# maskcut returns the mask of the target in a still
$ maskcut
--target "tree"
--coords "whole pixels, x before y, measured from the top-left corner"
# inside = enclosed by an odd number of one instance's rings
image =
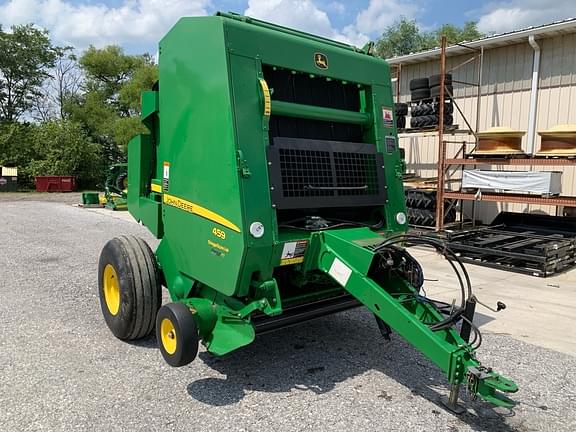
[[[32,175],[76,175],[80,187],[89,187],[95,185],[103,180],[104,167],[99,146],[91,141],[82,129],[81,125],[67,120],[52,120],[44,123],[35,128],[33,138],[34,148],[40,157],[30,162],[29,169]]]
[[[56,60],[62,55],[62,48],[53,46],[46,30],[40,30],[30,25],[11,26],[11,32],[4,32],[0,26],[0,80],[0,120],[8,122],[16,121],[21,115],[32,107],[35,99],[41,96],[41,87],[46,78],[50,76],[49,71],[54,65]]]
[[[33,180],[32,174],[29,169],[29,165],[31,161],[40,159],[43,157],[38,153],[37,148],[34,144],[34,136],[37,125],[26,123],[20,123],[15,122],[11,123],[0,123],[0,165],[18,166],[19,184],[22,186],[33,186]]]
[[[422,32],[415,21],[402,17],[401,19],[385,29],[381,37],[376,44],[376,49],[379,56],[386,58],[414,53],[434,48],[439,46],[441,37],[446,35],[448,44],[451,44],[478,39],[484,36],[477,28],[477,23],[472,21],[466,22],[462,28],[451,24],[444,24],[434,31],[428,32]]]
[[[140,94],[142,90],[150,89],[157,79],[157,69],[149,55],[126,55],[119,46],[110,46],[100,49],[91,46],[82,55],[79,60],[79,64],[85,75],[84,94],[70,101],[66,109],[70,114],[70,118],[82,123],[86,128],[93,140],[107,147],[105,154],[111,157],[120,154],[110,146],[117,145],[120,149],[125,150],[129,140],[135,135],[146,130],[140,123],[139,117],[140,111]]]
[[[477,25],[477,21],[467,21],[464,25],[460,31],[460,42],[465,41],[471,41],[479,39],[487,36],[478,30]]]
[[[427,49],[433,43],[431,35],[426,33],[421,32],[415,20],[410,20],[402,16],[401,19],[385,29],[381,37],[376,44],[376,50],[379,56],[386,58],[417,52]]]
[[[471,21],[470,22],[466,22],[462,28],[460,28],[452,24],[444,24],[439,29],[434,32],[434,37],[438,42],[442,36],[446,36],[448,45],[462,42],[475,40],[483,37],[484,35],[477,30],[477,22]]]
[[[51,75],[45,82],[42,89],[42,94],[34,100],[33,113],[34,118],[41,122],[49,121],[56,118],[63,120],[68,117],[65,108],[68,101],[72,100],[79,95],[81,87],[83,81],[83,77],[77,61],[76,55],[72,51],[73,47],[67,47],[63,49],[63,55],[57,59],[54,68],[50,71]]]

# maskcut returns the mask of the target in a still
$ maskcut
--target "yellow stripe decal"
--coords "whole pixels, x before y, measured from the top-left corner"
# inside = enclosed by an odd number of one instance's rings
[[[156,184],[152,183],[151,183],[150,187],[151,191],[158,193],[162,193],[162,189],[161,185]]]
[[[237,226],[222,216],[210,210],[189,201],[167,194],[163,194],[163,200],[164,204],[172,206],[182,210],[199,216],[212,221],[239,233],[241,232]]]
[[[260,84],[263,92],[264,98],[264,115],[266,116],[270,116],[271,112],[271,97],[270,93],[269,88],[266,81],[263,79],[259,79]]]

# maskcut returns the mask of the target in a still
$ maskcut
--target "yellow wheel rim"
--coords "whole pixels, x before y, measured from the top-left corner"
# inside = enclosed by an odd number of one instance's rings
[[[161,342],[164,349],[167,353],[171,355],[176,352],[177,344],[177,340],[175,328],[171,320],[164,318],[161,323],[160,328]]]
[[[120,289],[117,274],[114,268],[111,264],[107,264],[104,270],[103,281],[103,289],[105,302],[109,311],[112,315],[116,315],[118,313],[120,306]]]

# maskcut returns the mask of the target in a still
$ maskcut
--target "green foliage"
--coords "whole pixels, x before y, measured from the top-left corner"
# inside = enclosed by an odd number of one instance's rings
[[[35,183],[29,167],[30,162],[41,158],[42,157],[38,152],[37,146],[34,145],[34,136],[37,126],[32,124],[8,123],[0,123],[0,165],[15,166],[19,168],[18,172],[20,185],[26,187],[31,187]]]
[[[63,53],[64,49],[52,45],[47,31],[38,29],[30,25],[11,26],[11,32],[4,32],[0,26],[0,78],[0,121],[9,122],[16,121],[21,115],[32,107],[35,99],[41,96],[41,87],[45,79],[49,77],[49,69],[54,66],[55,62]]]
[[[81,187],[93,186],[103,180],[104,167],[99,146],[91,141],[86,135],[79,124],[65,120],[57,120],[46,122],[36,128],[33,137],[33,145],[40,158],[30,162],[29,167],[30,173],[35,176],[40,175],[72,175],[76,176]],[[51,143],[50,147],[45,145]]]
[[[88,138],[79,124],[64,120],[54,120],[37,125],[16,123],[4,124],[0,127],[0,164],[13,165],[19,167],[19,182],[21,186],[33,187],[35,175],[73,175],[77,177],[80,187],[93,187],[103,182],[104,164],[100,147]]]
[[[82,124],[94,141],[107,145],[106,156],[112,158],[118,156],[126,150],[129,141],[134,135],[147,131],[140,123],[139,117],[140,109],[140,94],[142,90],[150,89],[157,79],[157,68],[148,55],[139,56],[133,55],[126,55],[119,46],[110,46],[100,49],[91,46],[80,57],[79,63],[85,75],[85,93],[78,98],[67,101],[66,110],[70,118]],[[123,158],[119,158],[109,162],[117,162]],[[114,144],[118,150],[113,149]]]
[[[439,45],[442,35],[446,36],[448,45],[449,44],[459,43],[465,41],[470,41],[482,38],[485,35],[478,31],[476,22],[472,21],[464,23],[466,24],[461,28],[452,24],[444,24],[437,30],[433,32],[433,36]]]
[[[410,20],[402,16],[401,19],[385,29],[381,37],[376,44],[376,50],[379,56],[386,58],[414,53],[435,48],[440,45],[440,40],[443,35],[447,37],[447,42],[451,44],[478,39],[484,36],[477,28],[477,23],[472,21],[466,22],[462,28],[451,24],[444,24],[435,31],[427,32],[421,31],[415,20]]]
[[[421,32],[415,20],[410,20],[402,16],[401,19],[385,29],[381,37],[376,44],[376,51],[378,55],[384,58],[389,58],[395,56],[421,51],[427,49],[433,43],[431,35]]]
[[[70,47],[61,48],[52,45],[47,31],[28,25],[12,27],[11,33],[0,31],[0,163],[19,167],[19,181],[22,186],[33,187],[35,175],[76,175],[80,187],[93,187],[103,183],[107,165],[125,160],[125,150],[130,139],[138,133],[147,132],[139,120],[141,90],[150,89],[157,80],[157,69],[149,55],[126,55],[119,46],[110,46],[100,49],[91,46],[77,59]],[[38,123],[18,122],[25,112],[27,117],[36,119]]]
[[[122,106],[126,107],[132,115],[139,115],[141,108],[141,95],[142,91],[151,89],[154,84],[158,79],[158,71],[157,66],[152,63],[148,60],[138,68],[134,72],[130,80],[126,81],[121,87],[119,91],[119,100]]]

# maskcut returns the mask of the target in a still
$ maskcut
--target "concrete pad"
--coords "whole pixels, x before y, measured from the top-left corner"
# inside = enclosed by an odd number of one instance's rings
[[[551,277],[543,278],[488,268],[467,263],[465,266],[471,278],[473,292],[481,302],[495,309],[497,301],[502,301],[508,307],[504,310],[496,313],[480,305],[476,309],[475,323],[484,332],[510,335],[515,339],[576,356],[576,269]],[[426,280],[424,288],[429,297],[448,302],[454,299],[459,303],[461,296],[458,281],[449,264],[444,258],[431,249],[418,247],[412,247],[409,252],[422,264]]]
[[[94,212],[100,215],[107,216],[117,219],[132,222],[138,223],[133,217],[127,210],[113,210],[105,208],[85,208],[82,210],[89,212]]]

